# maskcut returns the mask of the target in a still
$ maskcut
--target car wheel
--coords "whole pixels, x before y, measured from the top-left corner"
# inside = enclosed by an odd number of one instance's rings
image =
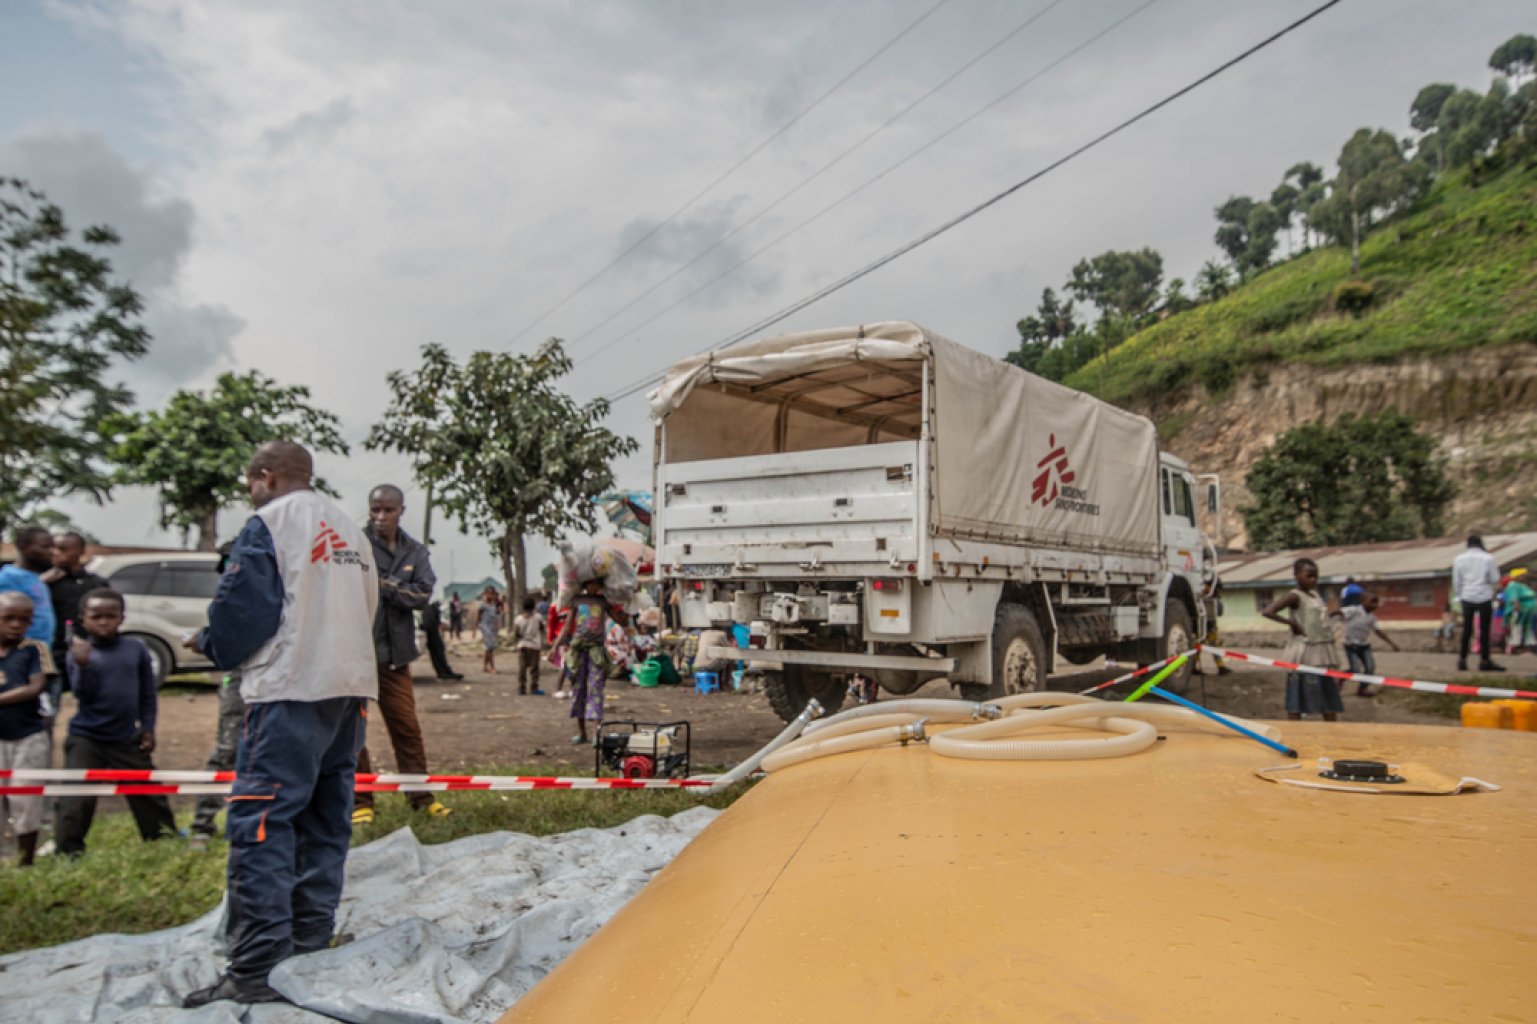
[[[784,722],[789,723],[802,713],[810,699],[816,698],[823,708],[823,718],[837,712],[846,695],[845,686],[840,680],[827,673],[812,673],[797,665],[785,665],[782,670],[763,674],[763,688],[772,708]]]
[[[157,688],[163,686],[166,680],[174,670],[175,666],[174,656],[169,646],[158,638],[146,635],[136,635],[138,639],[144,644],[148,651],[151,659]]]
[[[1045,643],[1036,618],[1030,609],[1020,604],[1002,603],[997,608],[992,637],[993,681],[987,693],[989,700],[1010,695],[1047,689]]]
[[[1166,609],[1163,641],[1161,658],[1167,658],[1188,651],[1194,646],[1193,629],[1189,611],[1184,603],[1177,599],[1171,599]],[[1195,659],[1190,659],[1160,685],[1177,694],[1183,694],[1192,679]]]

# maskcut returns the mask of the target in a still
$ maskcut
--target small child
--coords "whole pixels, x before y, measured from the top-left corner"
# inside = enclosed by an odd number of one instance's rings
[[[578,721],[578,733],[571,741],[579,745],[589,743],[587,723],[593,723],[595,731],[603,716],[604,691],[611,665],[605,644],[610,619],[622,626],[628,624],[628,615],[623,609],[610,606],[604,594],[604,584],[600,578],[583,583],[582,592],[575,597],[556,645],[568,647],[563,659],[563,680],[570,680],[571,706],[570,716]]]
[[[494,588],[487,587],[483,593],[477,616],[477,628],[482,638],[483,650],[483,671],[489,674],[496,674],[495,657],[502,621],[497,594]]]
[[[41,698],[46,680],[36,643],[26,642],[25,635],[33,620],[33,602],[24,593],[12,591],[0,593],[0,769],[46,769],[49,765],[50,744]],[[9,810],[18,849],[18,862],[21,867],[31,866],[35,858],[44,807],[42,796],[0,796],[0,816]]]
[[[85,635],[71,636],[67,668],[70,686],[78,702],[78,710],[69,725],[65,746],[65,768],[152,770],[157,710],[156,677],[149,652],[139,639],[118,635],[124,618],[124,597],[115,590],[101,587],[82,596],[80,618]],[[96,805],[95,797],[73,797],[60,800],[57,849],[66,856],[82,855]],[[129,796],[127,800],[142,839],[149,841],[176,834],[175,819],[166,796]]]
[[[536,612],[536,601],[531,597],[525,597],[522,606],[522,611],[515,619],[513,625],[519,657],[519,694],[545,695],[539,687],[540,655],[545,626]]]
[[[1293,637],[1283,653],[1283,659],[1295,664],[1334,669],[1338,664],[1327,606],[1317,589],[1319,570],[1313,559],[1299,558],[1294,564],[1295,587],[1263,610],[1262,615],[1289,628]],[[1320,714],[1325,721],[1336,721],[1343,708],[1338,681],[1313,673],[1293,672],[1287,676],[1285,706],[1288,719],[1297,720],[1305,714]],[[1278,613],[1288,609],[1293,614],[1284,618]]]
[[[1346,605],[1342,610],[1344,618],[1344,647],[1350,671],[1372,675],[1377,674],[1371,643],[1373,633],[1395,651],[1399,650],[1397,644],[1380,630],[1375,613],[1380,603],[1377,594],[1367,593],[1359,605]],[[1371,697],[1375,692],[1368,683],[1358,682],[1356,695],[1360,697]]]

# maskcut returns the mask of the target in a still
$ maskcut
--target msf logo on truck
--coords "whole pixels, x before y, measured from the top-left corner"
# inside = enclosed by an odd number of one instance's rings
[[[1100,515],[1100,505],[1088,501],[1088,495],[1082,488],[1073,486],[1077,478],[1076,474],[1070,467],[1065,445],[1058,445],[1053,432],[1048,439],[1050,450],[1037,464],[1038,473],[1032,482],[1031,503],[1094,516]]]

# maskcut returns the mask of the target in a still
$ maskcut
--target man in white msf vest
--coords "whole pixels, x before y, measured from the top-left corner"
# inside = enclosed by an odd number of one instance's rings
[[[247,706],[236,758],[236,781],[228,802],[228,970],[214,985],[188,994],[183,1006],[194,1007],[225,999],[245,1003],[280,1001],[267,976],[284,959],[330,945],[350,836],[357,753],[364,743],[367,701],[377,695],[372,629],[379,591],[369,542],[337,505],[311,489],[311,455],[297,443],[273,442],[259,447],[246,474],[255,512],[234,543],[209,614],[209,626],[188,643],[224,671],[240,670],[240,689]]]

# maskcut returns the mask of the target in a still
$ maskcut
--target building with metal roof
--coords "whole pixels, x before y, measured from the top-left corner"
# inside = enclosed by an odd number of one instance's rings
[[[1354,579],[1381,599],[1378,615],[1385,627],[1432,629],[1440,623],[1451,599],[1451,570],[1454,559],[1466,548],[1466,537],[1458,537],[1312,548],[1270,553],[1232,553],[1219,562],[1224,594],[1223,630],[1233,631],[1283,631],[1283,627],[1262,618],[1259,611],[1293,586],[1293,562],[1302,557],[1312,558],[1319,566],[1321,592],[1333,606],[1348,579]],[[1537,532],[1485,535],[1484,544],[1506,574],[1515,568],[1527,568],[1537,577]]]

